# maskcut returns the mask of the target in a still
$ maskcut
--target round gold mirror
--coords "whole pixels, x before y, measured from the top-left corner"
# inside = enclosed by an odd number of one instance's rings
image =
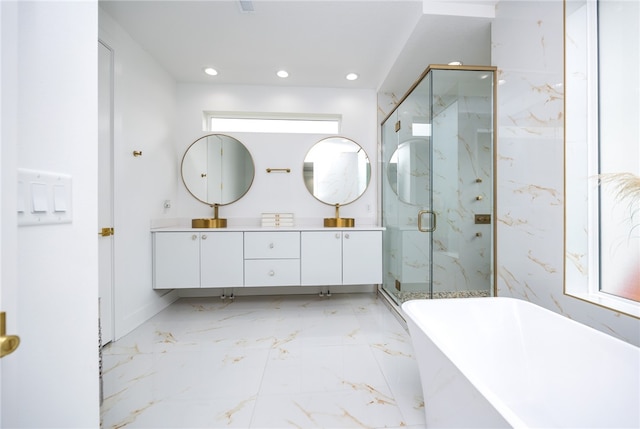
[[[244,196],[251,187],[255,173],[255,168],[253,160],[247,148],[239,141],[231,136],[220,134],[212,134],[201,137],[189,146],[183,157],[181,165],[182,180],[189,193],[198,200],[214,208],[215,214],[213,219],[194,219],[192,223],[193,227],[226,227],[226,219],[219,219],[217,215],[218,206],[231,204]]]
[[[305,184],[308,190],[315,198],[324,203],[336,207],[336,217],[325,219],[325,226],[353,226],[353,219],[339,218],[339,207],[350,203],[358,199],[367,189],[371,175],[370,160],[362,147],[352,140],[342,137],[330,137],[319,141],[309,150],[305,158],[303,171]]]

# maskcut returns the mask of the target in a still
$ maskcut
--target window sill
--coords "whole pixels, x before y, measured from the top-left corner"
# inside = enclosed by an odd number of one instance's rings
[[[612,295],[600,292],[592,293],[566,292],[566,295],[615,311],[625,314],[632,317],[640,318],[640,303],[622,298],[616,297]]]

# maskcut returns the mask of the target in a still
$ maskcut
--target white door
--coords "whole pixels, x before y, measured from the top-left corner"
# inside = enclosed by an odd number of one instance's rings
[[[0,40],[2,47],[0,57],[0,305],[7,314],[7,333],[20,335],[20,348],[0,360],[0,427],[99,427],[98,328],[97,185],[97,62],[98,2],[0,2]],[[17,167],[71,175],[72,199],[67,207],[73,212],[70,223],[29,226],[17,226]]]
[[[98,224],[99,228],[106,228],[105,233],[99,236],[99,289],[101,341],[103,345],[115,340],[114,333],[113,270],[113,233],[107,228],[113,228],[113,111],[113,51],[100,41],[98,47],[98,125],[99,129],[98,140]]]

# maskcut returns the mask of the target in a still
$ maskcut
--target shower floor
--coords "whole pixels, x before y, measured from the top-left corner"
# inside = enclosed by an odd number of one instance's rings
[[[461,298],[484,297],[490,297],[491,295],[489,291],[477,290],[472,290],[468,291],[435,292],[433,292],[433,299]],[[421,291],[394,291],[393,294],[401,304],[410,300],[419,299],[429,299],[429,293]]]

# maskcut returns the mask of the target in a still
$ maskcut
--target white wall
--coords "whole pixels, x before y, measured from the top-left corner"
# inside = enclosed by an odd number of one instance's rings
[[[564,100],[563,79],[563,1],[556,1],[500,2],[492,29],[492,63],[500,68],[500,77],[504,82],[498,89],[498,134],[497,189],[498,219],[497,230],[498,294],[530,301],[634,344],[640,345],[640,323],[637,319],[564,295],[563,288],[564,250],[563,185],[563,125]]]
[[[1,427],[99,427],[98,354],[97,199],[97,89],[96,85],[97,61],[97,1],[79,2],[2,2],[2,176],[2,247],[3,269],[2,296],[9,290],[12,302],[11,333],[21,336],[21,346],[11,355],[3,358]],[[70,174],[72,178],[72,222],[58,225],[16,226],[17,167]]]
[[[115,22],[101,10],[99,24],[99,38],[114,51],[115,88],[114,101],[114,228],[115,338],[121,337],[155,314],[175,299],[177,294],[152,290],[152,260],[150,227],[153,219],[160,221],[174,217],[179,176],[174,146],[174,134],[176,107],[176,86],[173,78]],[[174,204],[171,209],[164,209],[164,200],[171,200]],[[143,151],[141,157],[133,157],[133,150]]]
[[[356,225],[367,224],[376,224],[377,214],[376,186],[377,182],[376,99],[375,91],[319,88],[243,86],[229,85],[178,84],[178,105],[175,147],[175,168],[179,169],[182,156],[189,145],[203,135],[203,111],[261,112],[290,112],[308,114],[342,114],[342,127],[339,134],[355,141],[362,146],[368,155],[372,164],[372,175],[370,185],[362,197],[353,203],[340,209],[340,216],[356,218]],[[231,135],[244,143],[252,155],[256,168],[255,179],[249,192],[238,202],[220,208],[220,216],[228,219],[229,225],[238,224],[258,225],[261,212],[294,212],[296,223],[322,226],[323,218],[334,216],[334,208],[318,201],[308,192],[304,184],[302,170],[304,157],[313,144],[329,135],[262,133],[224,133]],[[211,208],[193,198],[179,179],[179,215],[184,218],[211,217],[213,213]],[[266,173],[266,168],[291,168],[291,173]]]

